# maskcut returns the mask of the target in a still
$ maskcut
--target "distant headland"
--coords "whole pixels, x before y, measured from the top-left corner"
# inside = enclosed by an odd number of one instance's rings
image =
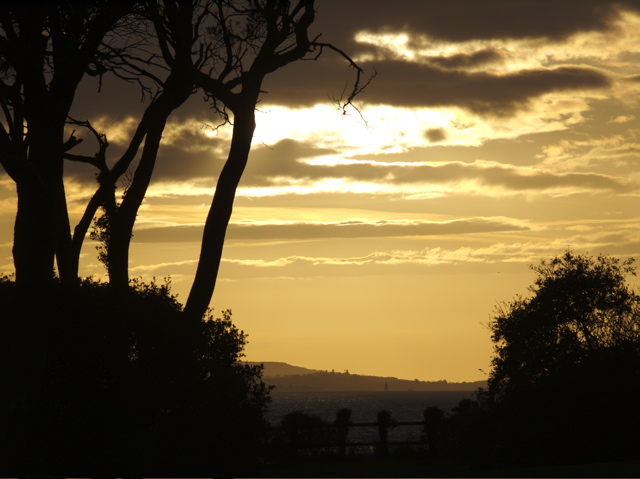
[[[292,365],[282,362],[247,362],[252,365],[263,364],[264,368],[263,382],[276,387],[275,391],[281,392],[290,391],[416,391],[473,391],[479,388],[486,388],[487,381],[461,382],[449,382],[445,380],[435,381],[426,381],[399,379],[395,377],[385,377],[351,374],[347,371],[341,372],[316,370]]]

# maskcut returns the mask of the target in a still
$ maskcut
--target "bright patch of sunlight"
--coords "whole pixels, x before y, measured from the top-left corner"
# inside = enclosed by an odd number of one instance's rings
[[[321,180],[306,184],[294,184],[269,187],[261,187],[239,188],[237,192],[238,196],[255,198],[282,195],[305,195],[323,193],[344,193],[367,194],[391,194],[397,191],[397,187],[392,185],[361,182],[356,182],[349,179],[335,178],[325,178]]]
[[[396,153],[430,143],[424,135],[424,130],[439,128],[447,128],[466,123],[464,116],[451,110],[437,109],[408,109],[382,105],[362,107],[362,118],[355,111],[344,116],[333,107],[325,105],[316,105],[312,108],[294,109],[272,106],[257,113],[257,124],[254,140],[255,144],[263,143],[269,146],[286,139],[309,142],[319,148],[334,148],[348,151],[352,154],[381,153]]]
[[[334,159],[322,158],[323,164],[332,164],[357,155],[371,155],[396,154],[431,146],[479,146],[489,139],[516,138],[526,134],[563,130],[572,124],[584,121],[582,112],[589,110],[589,100],[585,98],[579,99],[571,92],[561,92],[544,95],[530,102],[529,109],[507,122],[499,118],[479,116],[459,108],[400,108],[387,105],[364,105],[361,110],[362,116],[355,112],[343,116],[335,108],[325,105],[317,105],[311,108],[294,109],[272,106],[258,112],[254,146],[263,144],[271,147],[281,140],[289,139],[321,149],[337,150]],[[590,97],[596,99],[601,98],[594,92]]]
[[[137,126],[138,122],[136,118],[129,116],[121,120],[115,120],[105,115],[95,120],[92,120],[92,124],[96,131],[106,135],[109,143],[118,144],[125,144],[130,141],[131,135]],[[84,136],[90,137],[90,133],[86,133]]]
[[[208,198],[212,196],[215,191],[215,186],[209,178],[193,178],[186,181],[159,181],[151,184],[146,195],[147,198],[159,198],[193,196],[203,196]]]
[[[434,166],[443,164],[440,162],[415,162],[395,161],[391,162],[372,160],[361,160],[331,156],[324,156],[303,161],[306,163],[313,166],[327,166],[350,165],[367,165],[385,167]]]
[[[365,30],[356,33],[354,40],[359,43],[369,44],[392,52],[399,57],[406,59],[411,59],[415,58],[415,53],[409,46],[410,37],[408,34],[400,32],[396,33],[387,32],[383,33],[378,33],[370,32]],[[361,61],[364,59],[358,56],[357,61]]]

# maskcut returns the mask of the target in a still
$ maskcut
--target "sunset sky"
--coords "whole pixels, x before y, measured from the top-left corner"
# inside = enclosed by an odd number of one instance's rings
[[[443,1],[317,0],[318,12],[312,31],[350,54],[368,74],[378,74],[356,103],[360,110],[343,115],[333,102],[352,81],[354,72],[342,58],[327,50],[319,60],[295,63],[269,76],[259,105],[253,151],[239,190],[212,304],[216,311],[232,309],[235,324],[249,334],[248,361],[282,361],[303,367],[426,380],[468,381],[486,378],[493,349],[487,324],[496,303],[526,292],[534,277],[529,265],[571,249],[579,253],[640,257],[640,3],[597,1]],[[229,143],[230,128],[213,129],[217,121],[199,93],[170,118],[151,187],[139,216],[132,243],[130,275],[146,279],[171,277],[174,292],[185,302],[195,270],[203,224]],[[109,138],[109,159],[116,160],[145,106],[136,87],[105,76],[100,94],[95,79],[87,80],[80,89],[73,117],[88,119]],[[11,242],[16,200],[13,182],[3,171],[0,175],[0,272],[12,272]],[[94,172],[89,165],[69,165],[66,183],[72,220],[77,221],[96,186]],[[107,277],[88,238],[81,262],[81,274]],[[91,145],[91,135],[77,131]]]

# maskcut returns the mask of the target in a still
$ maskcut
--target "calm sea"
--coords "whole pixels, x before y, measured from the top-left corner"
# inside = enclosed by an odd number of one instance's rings
[[[309,415],[316,415],[329,422],[334,422],[338,409],[347,408],[352,410],[351,421],[355,423],[368,422],[375,422],[377,413],[382,410],[389,410],[398,422],[423,421],[423,411],[429,406],[438,406],[447,413],[457,406],[461,400],[473,398],[474,393],[470,391],[397,391],[343,392],[330,391],[318,392],[279,392],[275,390],[271,394],[272,400],[265,418],[275,427],[288,412],[299,411]],[[389,435],[389,440],[418,440],[421,432],[421,426],[404,426],[393,429]],[[376,428],[352,428],[348,439],[362,441],[375,440],[377,433]]]

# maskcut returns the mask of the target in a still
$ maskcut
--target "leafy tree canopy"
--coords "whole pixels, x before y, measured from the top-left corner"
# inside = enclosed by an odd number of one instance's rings
[[[501,413],[493,417],[504,427],[499,433],[509,449],[517,446],[519,454],[565,460],[570,456],[575,460],[593,459],[599,455],[610,459],[616,454],[624,455],[638,445],[638,441],[628,441],[632,430],[640,425],[640,420],[633,406],[640,391],[640,297],[626,281],[628,275],[635,275],[634,259],[623,260],[607,255],[594,257],[567,251],[563,255],[531,267],[537,274],[529,297],[517,297],[512,301],[499,304],[489,325],[495,345],[495,355],[489,381],[488,395]]]
[[[564,255],[531,267],[538,275],[533,285],[529,288],[533,295],[527,298],[519,297],[510,302],[500,304],[490,325],[496,352],[489,386],[495,391],[503,392],[515,387],[533,385],[566,367],[584,364],[593,356],[612,349],[638,351],[640,347],[640,297],[626,283],[626,275],[635,275],[634,259],[623,260],[602,255],[595,258],[567,251]]]

